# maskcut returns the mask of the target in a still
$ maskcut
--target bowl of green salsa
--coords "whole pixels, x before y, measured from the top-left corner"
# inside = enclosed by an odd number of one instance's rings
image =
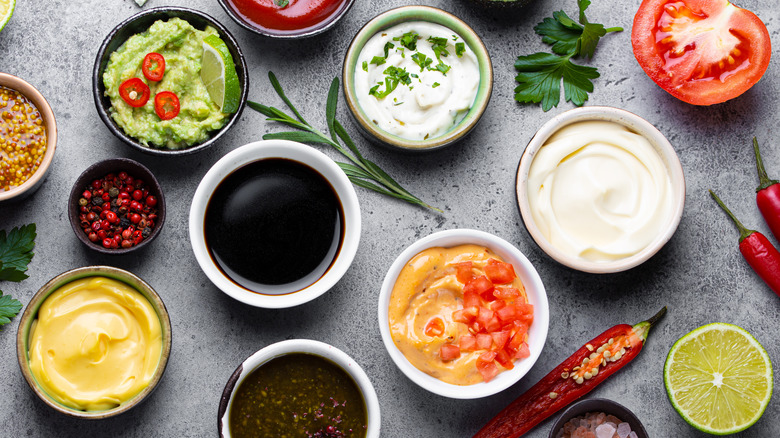
[[[378,398],[369,378],[360,366],[344,352],[330,345],[317,341],[300,339],[278,342],[256,352],[239,365],[228,381],[221,397],[218,416],[218,431],[221,438],[274,437],[286,436],[372,438],[379,437],[380,417]]]

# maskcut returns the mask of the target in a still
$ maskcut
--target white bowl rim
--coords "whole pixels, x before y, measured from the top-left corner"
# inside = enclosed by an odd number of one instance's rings
[[[358,363],[343,351],[329,344],[315,340],[303,339],[292,339],[274,343],[263,348],[253,354],[243,361],[236,370],[243,368],[230,391],[230,397],[224,414],[220,419],[221,426],[220,436],[230,438],[229,423],[229,416],[236,390],[249,374],[263,364],[273,359],[287,354],[298,353],[304,353],[316,355],[332,361],[350,375],[358,386],[363,396],[367,412],[367,423],[366,438],[376,438],[380,436],[381,418],[379,401],[374,387],[366,373]]]
[[[388,270],[381,287],[378,305],[378,312],[380,331],[385,347],[398,368],[411,380],[422,388],[439,395],[455,399],[474,399],[493,395],[510,387],[527,374],[539,357],[546,341],[549,325],[549,306],[546,292],[540,276],[526,256],[512,244],[501,238],[483,231],[471,229],[452,229],[434,233],[418,240],[409,246],[397,257]],[[488,248],[506,261],[512,263],[518,276],[523,283],[530,303],[534,305],[534,320],[529,330],[529,340],[530,356],[524,360],[516,361],[513,369],[501,372],[493,380],[465,386],[446,383],[421,371],[412,365],[395,345],[390,334],[389,325],[388,307],[393,286],[398,275],[405,264],[421,251],[433,247],[451,247],[463,244],[477,244]]]
[[[284,140],[263,140],[244,145],[227,154],[214,164],[204,176],[194,194],[189,217],[189,227],[190,241],[197,261],[203,271],[215,286],[234,299],[256,307],[277,309],[290,307],[302,304],[321,296],[335,285],[350,267],[357,251],[361,233],[361,219],[359,203],[354,188],[344,172],[325,154],[309,146],[300,143]],[[312,168],[322,175],[331,185],[339,198],[344,215],[343,234],[341,247],[328,271],[312,284],[298,291],[285,294],[273,295],[260,294],[240,286],[224,275],[211,258],[205,242],[203,219],[207,205],[214,190],[229,174],[246,164],[269,158],[284,158],[299,162]]]
[[[666,137],[653,125],[642,117],[623,109],[603,106],[591,106],[572,109],[560,114],[545,122],[530,141],[522,154],[516,177],[516,198],[525,227],[538,246],[553,259],[570,268],[589,273],[604,274],[622,272],[642,264],[658,252],[673,236],[682,218],[686,193],[686,184],[683,169],[676,151]],[[600,120],[618,123],[642,135],[650,141],[669,172],[674,196],[674,206],[665,231],[657,236],[647,247],[632,256],[609,262],[596,262],[584,260],[565,254],[547,240],[536,225],[532,215],[527,196],[527,179],[530,167],[539,150],[550,136],[565,126],[588,120]]]

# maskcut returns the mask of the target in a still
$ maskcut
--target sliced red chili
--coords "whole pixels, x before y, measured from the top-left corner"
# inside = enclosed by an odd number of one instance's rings
[[[178,97],[173,92],[167,91],[159,92],[155,97],[155,111],[161,120],[169,120],[178,116],[180,109],[180,105]]]
[[[551,415],[589,392],[608,377],[619,370],[639,354],[651,327],[667,312],[665,307],[651,318],[634,326],[623,324],[617,325],[609,329],[583,346],[536,384],[504,409],[476,434],[473,438],[516,438],[521,436]],[[515,357],[528,357],[529,351],[526,344],[522,344]],[[476,366],[480,367],[479,359]]]
[[[150,95],[150,88],[139,78],[134,77],[125,81],[120,85],[119,90],[120,95],[125,102],[132,107],[141,107],[145,105],[149,99]]]
[[[162,80],[165,70],[165,59],[161,54],[153,52],[146,55],[142,63],[142,70],[144,75],[148,80],[156,82]]]

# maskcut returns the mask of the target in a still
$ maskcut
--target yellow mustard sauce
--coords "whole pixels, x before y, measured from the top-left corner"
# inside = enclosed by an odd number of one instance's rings
[[[490,258],[505,261],[487,248],[476,245],[461,245],[449,248],[437,247],[426,249],[413,257],[400,272],[390,297],[389,314],[390,332],[396,346],[416,368],[442,381],[457,385],[469,385],[480,383],[483,379],[476,366],[477,359],[484,351],[463,352],[459,358],[444,362],[439,357],[439,349],[446,343],[457,344],[460,336],[470,333],[466,324],[453,321],[452,312],[463,308],[463,284],[457,280],[455,264],[472,260],[474,276],[484,275],[484,268]],[[444,333],[438,337],[425,335],[425,326],[436,316],[444,321]],[[519,289],[527,303],[524,287],[519,278],[515,278],[511,286]]]
[[[46,299],[40,308],[31,332],[28,352],[31,372],[42,389],[63,405],[79,410],[94,411],[112,409],[127,401],[147,387],[155,372],[162,353],[162,333],[159,318],[149,301],[140,293],[125,283],[104,277],[91,277],[74,281],[59,288]]]

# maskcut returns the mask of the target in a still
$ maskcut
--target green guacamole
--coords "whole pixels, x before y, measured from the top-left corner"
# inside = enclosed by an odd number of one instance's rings
[[[207,27],[205,31],[199,31],[183,19],[173,18],[167,21],[158,20],[145,32],[133,36],[111,55],[103,76],[106,93],[112,103],[111,116],[126,133],[148,146],[171,149],[182,149],[207,140],[211,131],[219,129],[226,123],[228,115],[221,112],[218,106],[212,101],[200,76],[203,38],[211,34],[218,34],[214,28]],[[137,77],[147,83],[151,92],[149,100],[143,107],[135,108],[127,104],[119,94],[120,84],[133,77]],[[180,115],[169,120],[161,120],[154,110],[154,96],[160,91],[171,91],[178,96],[180,103]],[[160,53],[165,59],[165,72],[162,80],[158,82],[148,81],[142,73],[142,60],[150,52]]]

